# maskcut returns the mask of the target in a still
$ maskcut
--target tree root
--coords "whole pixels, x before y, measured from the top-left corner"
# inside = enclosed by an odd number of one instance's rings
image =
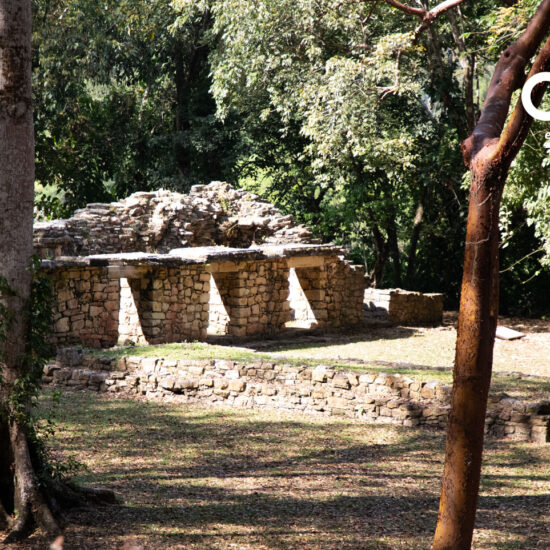
[[[11,516],[0,501],[0,528],[10,530],[8,536],[2,541],[6,544],[20,541],[27,537],[35,528],[39,528],[51,535],[60,535],[61,529],[62,510],[66,509],[91,505],[115,504],[120,503],[113,491],[105,488],[80,487],[71,482],[56,479],[38,482],[33,466],[25,431],[15,420],[8,424],[13,463],[13,508],[15,512],[15,518]]]
[[[60,530],[58,522],[54,517],[38,485],[30,455],[26,433],[17,421],[10,421],[9,426],[9,433],[14,466],[14,508],[17,512],[17,516],[11,526],[11,532],[3,542],[8,543],[18,541],[28,536],[35,526],[40,527],[50,534],[58,534]]]

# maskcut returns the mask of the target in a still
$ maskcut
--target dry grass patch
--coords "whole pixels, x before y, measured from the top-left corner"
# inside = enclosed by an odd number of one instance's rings
[[[261,411],[225,410],[116,398],[112,396],[79,392],[66,392],[56,413],[58,428],[52,444],[57,455],[81,460],[90,470],[79,475],[80,482],[110,486],[124,498],[125,505],[89,512],[73,509],[66,533],[66,549],[116,549],[129,540],[151,549],[204,549],[289,550],[428,549],[435,522],[444,445],[443,434],[349,421]],[[541,549],[550,539],[549,508],[550,446],[490,441],[487,450],[475,548],[481,550],[510,548]],[[46,548],[46,540],[35,534],[27,544],[11,546],[15,549]]]

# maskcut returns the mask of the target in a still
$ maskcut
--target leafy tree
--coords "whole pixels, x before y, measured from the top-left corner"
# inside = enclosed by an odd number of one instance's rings
[[[214,103],[209,94],[207,48],[203,38],[209,27],[209,19],[199,19],[188,25],[173,27],[174,11],[165,0],[146,2],[139,0],[106,1],[99,4],[85,0],[64,0],[56,3],[34,0],[34,89],[37,161],[38,205],[46,215],[65,215],[88,202],[111,200],[136,191],[162,187],[185,191],[191,184],[226,177],[233,161],[232,152],[235,134],[229,125],[224,126],[214,118]]]
[[[180,22],[211,15],[216,46],[211,55],[214,94],[220,117],[235,113],[254,137],[255,155],[252,162],[268,180],[267,191],[280,202],[299,206],[303,219],[315,222],[320,235],[355,244],[355,258],[362,258],[369,269],[374,284],[383,284],[385,262],[391,257],[394,270],[386,283],[419,286],[418,272],[435,287],[440,273],[448,272],[430,242],[419,238],[420,231],[433,238],[443,233],[445,239],[461,237],[460,213],[464,210],[464,197],[460,185],[463,169],[457,143],[467,135],[464,81],[473,81],[457,70],[461,53],[455,43],[452,29],[461,23],[445,23],[441,33],[418,33],[408,17],[384,3],[273,0],[253,3],[232,1],[194,2],[182,0],[173,3],[182,11]],[[279,139],[276,155],[263,156],[261,124],[270,144]],[[450,59],[443,53],[450,47],[458,52]],[[285,148],[290,137],[291,148]]]

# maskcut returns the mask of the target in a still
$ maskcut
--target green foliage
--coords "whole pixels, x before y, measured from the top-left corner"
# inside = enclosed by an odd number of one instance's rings
[[[463,234],[456,229],[454,208],[441,209],[444,219],[438,222],[437,209],[441,203],[464,202],[464,193],[458,188],[464,170],[458,143],[465,136],[463,103],[456,57],[442,58],[443,68],[436,81],[434,70],[426,60],[431,46],[423,36],[418,45],[411,42],[416,21],[382,3],[324,0],[264,0],[260,2],[216,1],[198,3],[185,0],[176,0],[173,5],[180,10],[180,24],[186,24],[209,13],[213,20],[212,39],[215,44],[210,57],[213,79],[212,89],[219,117],[238,117],[250,140],[250,153],[237,166],[241,184],[262,193],[302,221],[310,224],[318,236],[351,247],[353,257],[371,269],[377,256],[384,254],[374,236],[377,232],[388,243],[396,231],[402,264],[386,282],[396,284],[397,272],[403,268],[417,203],[426,195],[431,196],[429,216],[451,240]],[[433,242],[421,245],[424,281],[434,291],[441,279],[428,269],[434,255]],[[446,22],[440,30],[444,48],[455,48]],[[447,221],[452,230],[443,229]],[[456,248],[456,240],[448,248]]]
[[[465,60],[475,58],[474,110],[479,111],[497,56],[519,33],[539,2],[524,0],[505,6],[492,0],[461,4],[453,27],[446,13],[413,43],[416,20],[383,2],[357,2],[353,0],[200,0],[152,0],[107,0],[99,4],[86,0],[34,0],[34,73],[38,206],[43,216],[64,216],[88,202],[113,200],[137,191],[162,187],[186,192],[190,185],[223,178],[258,192],[311,227],[317,236],[346,246],[372,273],[376,264],[393,261],[394,271],[386,269],[381,284],[392,286],[402,283],[418,290],[446,292],[449,307],[457,304],[463,250],[466,192],[461,184],[465,170],[458,145],[467,135],[465,103]],[[510,191],[505,198],[502,221],[505,304],[516,294],[526,295],[522,306],[530,310],[547,269],[532,252],[550,243],[545,196],[537,191],[545,169],[527,144],[512,170]],[[413,248],[413,223],[419,204],[425,208],[419,241]],[[524,281],[540,271],[533,283]]]
[[[203,36],[208,28],[208,21],[199,21],[177,27],[173,26],[175,15],[168,2],[161,0],[146,2],[139,0],[107,0],[100,4],[86,0],[64,0],[54,3],[34,0],[34,68],[33,77],[36,143],[37,207],[42,216],[66,216],[89,202],[114,200],[135,191],[162,187],[184,191],[192,184],[227,177],[232,162],[235,137],[230,125],[223,126],[213,115],[215,107],[208,91],[210,85]]]

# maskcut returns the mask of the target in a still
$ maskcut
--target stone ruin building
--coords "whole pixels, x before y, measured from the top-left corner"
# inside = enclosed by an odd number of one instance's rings
[[[118,358],[84,354],[80,348],[64,346],[110,347],[118,343],[162,343],[205,339],[208,334],[223,334],[235,339],[278,334],[291,321],[333,330],[363,323],[364,273],[361,267],[350,265],[341,248],[316,242],[307,228],[296,224],[270,204],[249,193],[219,182],[193,187],[188,195],[163,191],[136,194],[113,204],[90,204],[69,219],[35,224],[35,249],[43,259],[41,268],[52,276],[55,286],[53,341],[59,349],[56,361],[45,365],[43,383],[172,399],[181,397],[182,402],[206,401],[214,404],[251,408],[272,408],[331,416],[335,415],[406,426],[445,427],[449,410],[450,386],[435,381],[425,382],[402,375],[338,371],[322,366],[280,366],[271,361],[255,361],[250,364],[224,360],[175,360],[147,357]],[[490,398],[486,432],[518,441],[550,442],[550,403],[523,402],[503,395]],[[416,317],[420,308],[418,293],[366,289],[365,306],[370,313],[401,323]],[[443,303],[439,295],[428,295],[431,313],[420,322],[435,323]]]
[[[55,287],[53,341],[58,346],[77,344],[92,347],[107,347],[126,342],[159,344],[187,340],[205,340],[208,334],[222,334],[237,338],[256,337],[278,333],[291,321],[326,329],[336,329],[361,324],[364,286],[364,269],[345,260],[345,251],[336,246],[319,244],[307,228],[294,222],[291,216],[284,216],[272,205],[252,194],[221,182],[214,182],[205,186],[194,186],[188,195],[165,191],[135,193],[126,199],[110,204],[95,203],[77,211],[70,219],[36,223],[34,230],[35,250],[42,259],[42,269],[53,278]]]

